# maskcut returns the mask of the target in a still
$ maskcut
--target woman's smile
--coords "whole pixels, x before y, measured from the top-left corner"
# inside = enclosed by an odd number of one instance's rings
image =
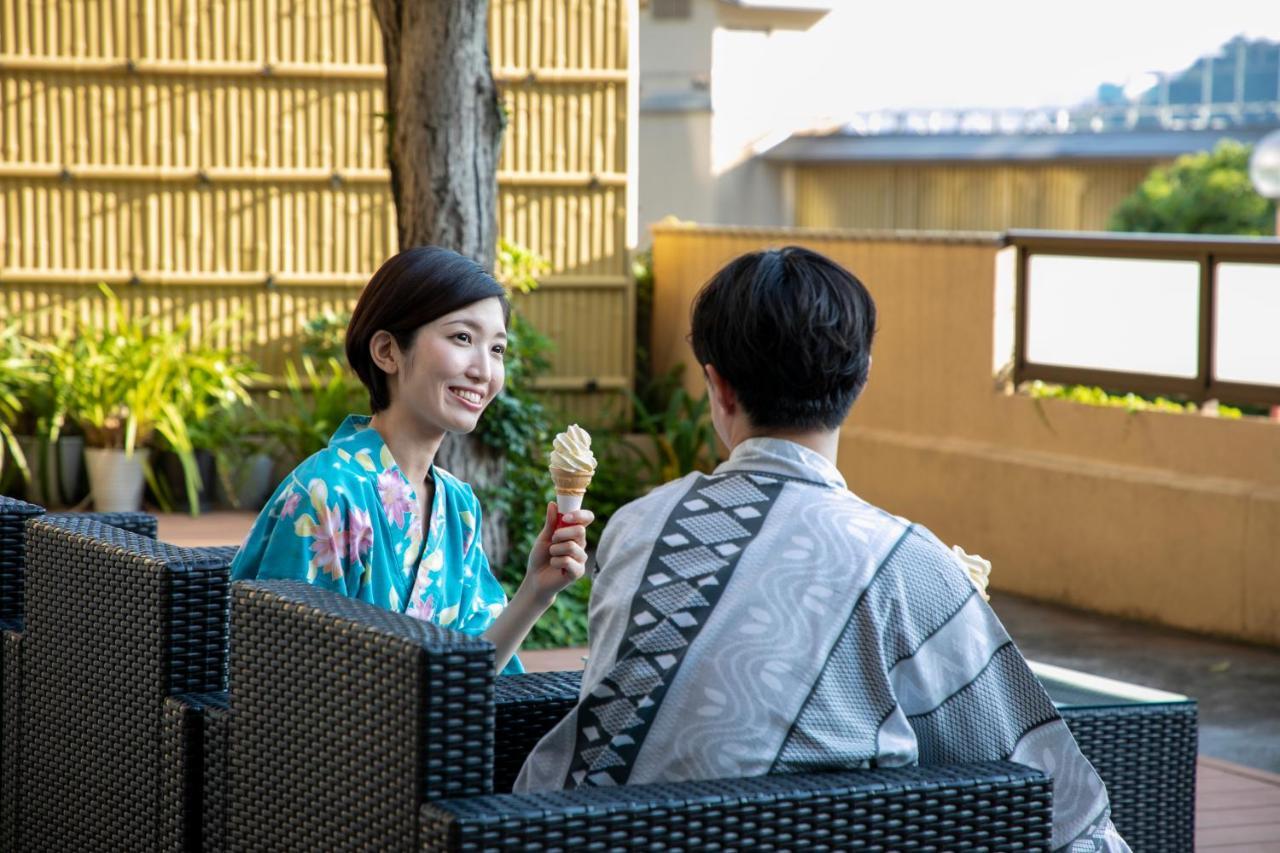
[[[485,397],[486,396],[484,392],[458,386],[451,386],[449,390],[453,395],[457,397],[465,404],[476,411],[482,411],[484,407]]]

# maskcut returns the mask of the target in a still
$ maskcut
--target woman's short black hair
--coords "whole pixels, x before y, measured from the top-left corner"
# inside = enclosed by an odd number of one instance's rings
[[[503,287],[476,262],[451,250],[433,246],[424,246],[404,250],[389,258],[375,273],[359,297],[347,329],[345,345],[348,362],[369,391],[371,410],[376,413],[390,405],[387,374],[372,361],[370,343],[375,333],[383,329],[392,335],[403,351],[409,349],[418,330],[438,318],[484,299],[498,297],[503,307],[504,322],[509,322],[510,307]]]
[[[754,427],[778,429],[835,429],[841,424],[867,381],[876,317],[874,301],[862,283],[844,268],[817,252],[795,246],[743,255],[726,265],[700,291],[693,306],[690,341],[700,365],[712,364],[732,388]]]

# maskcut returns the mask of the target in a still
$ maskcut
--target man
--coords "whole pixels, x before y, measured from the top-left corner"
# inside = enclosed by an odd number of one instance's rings
[[[1053,848],[1128,851],[1111,824],[1105,788],[960,561],[928,531],[866,503],[849,491],[835,464],[839,427],[868,379],[876,315],[872,298],[856,277],[818,253],[794,247],[742,256],[722,269],[697,296],[692,319],[691,345],[706,374],[715,429],[732,454],[711,476],[691,473],[618,510],[602,536],[590,608],[589,653],[579,705],[535,747],[516,784],[516,791],[758,775],[770,773],[1008,759],[1042,769],[1054,778]]]

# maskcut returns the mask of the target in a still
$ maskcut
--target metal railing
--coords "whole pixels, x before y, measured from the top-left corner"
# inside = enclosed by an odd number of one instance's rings
[[[1215,369],[1219,344],[1215,319],[1219,310],[1218,274],[1221,263],[1273,264],[1280,273],[1280,239],[1236,237],[1209,237],[1190,235],[1073,233],[1045,231],[1009,231],[1007,244],[1016,248],[1016,320],[1014,350],[1014,383],[1032,380],[1094,386],[1115,391],[1175,395],[1194,402],[1217,400],[1247,404],[1280,405],[1280,385],[1220,380]],[[1038,256],[1195,262],[1199,271],[1195,376],[1182,376],[1033,362],[1028,356],[1030,329],[1031,259]],[[1280,311],[1274,321],[1274,336],[1280,336]],[[1105,304],[1092,304],[1089,310],[1099,312],[1109,309]]]

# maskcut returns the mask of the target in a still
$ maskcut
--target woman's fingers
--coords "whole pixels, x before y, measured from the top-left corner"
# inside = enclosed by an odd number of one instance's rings
[[[586,552],[579,542],[571,540],[567,541],[556,542],[551,545],[549,551],[552,557],[571,557],[579,560],[585,563],[586,557]]]
[[[579,509],[563,514],[561,518],[562,523],[569,525],[589,526],[593,522],[595,517],[592,511],[584,509]]]
[[[555,543],[567,541],[577,541],[585,543],[585,527],[578,525],[558,528],[552,533],[551,542]]]
[[[581,577],[585,572],[585,568],[584,561],[568,556],[552,557],[549,563],[550,567],[560,571],[562,575],[568,576],[575,580]]]

